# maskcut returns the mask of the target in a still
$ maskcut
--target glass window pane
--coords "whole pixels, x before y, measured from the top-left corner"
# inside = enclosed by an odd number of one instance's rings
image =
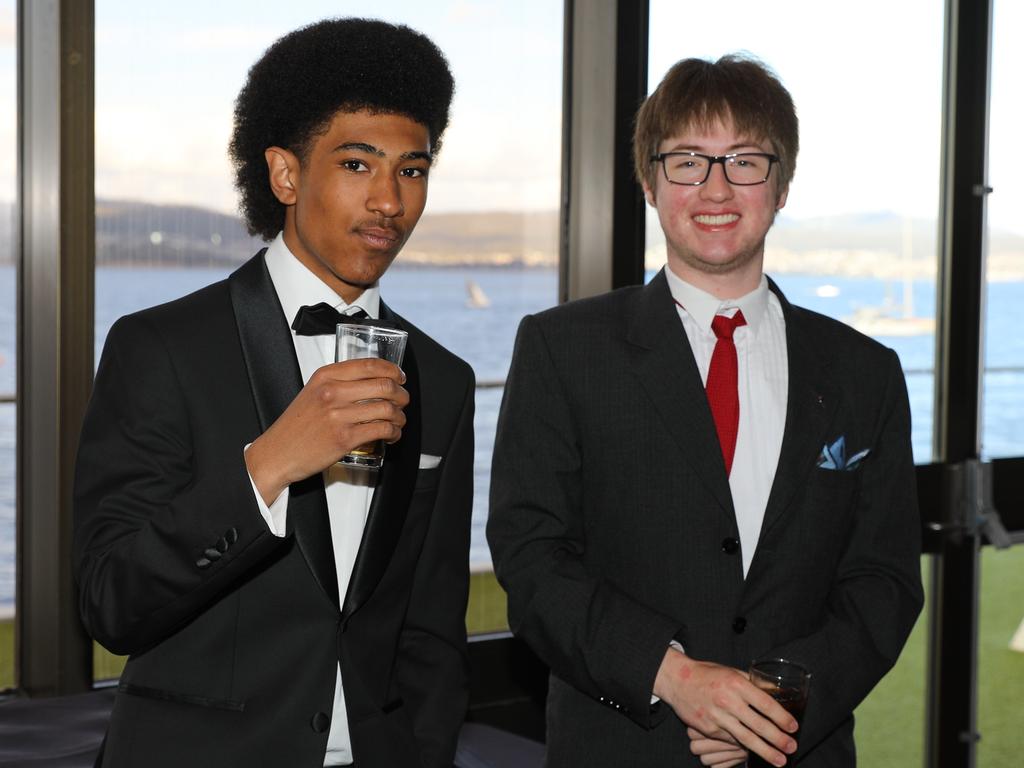
[[[1024,456],[1024,338],[1019,330],[1024,322],[1024,223],[1020,214],[1024,207],[1024,181],[1007,161],[1019,147],[1019,129],[1024,113],[1019,96],[1019,75],[1024,69],[1024,54],[1018,40],[1024,28],[1024,5],[1010,0],[998,0],[994,3],[989,162],[989,182],[995,191],[988,197],[986,337],[983,388],[982,452],[985,458]],[[978,728],[982,738],[978,746],[978,765],[982,768],[1018,763],[1021,745],[1021,683],[1024,679],[1024,548],[1018,546],[1008,551],[994,551],[986,546],[982,554],[978,644],[979,667]]]
[[[672,64],[685,57],[717,58],[727,53],[748,52],[773,68],[793,95],[800,121],[800,152],[788,199],[766,241],[765,270],[793,303],[842,320],[896,350],[904,367],[911,402],[915,461],[926,464],[932,460],[934,329],[937,253],[944,4],[938,0],[912,0],[898,4],[875,0],[853,6],[738,0],[729,6],[730,17],[743,23],[723,23],[719,10],[663,0],[651,0],[649,88],[653,88]],[[919,765],[923,757],[926,618],[923,613],[896,667],[857,710],[858,762],[873,766]],[[646,264],[648,279],[665,264],[665,242],[657,217],[648,207]],[[864,56],[864,40],[870,40],[872,50],[899,52],[899,66],[893,68],[891,56]],[[842,34],[807,34],[816,25]],[[680,28],[701,30],[681,43]]]
[[[16,303],[17,275],[15,257],[15,201],[17,192],[16,167],[17,96],[16,91],[16,0],[0,0],[0,104],[5,105],[0,111],[0,691],[15,686],[13,631],[14,627],[16,543],[15,519],[16,461]]]
[[[1016,39],[1024,27],[1024,7],[1019,3],[1001,1],[995,3],[990,121],[989,180],[994,192],[988,196],[987,269],[987,290],[985,354],[986,369],[983,381],[983,455],[988,458],[1024,455],[1024,336],[1018,331],[1024,322],[1024,219],[1020,216],[1024,206],[1024,182],[1006,160],[1019,148],[1019,128],[1024,112],[1019,95],[1018,76],[1024,66],[1024,55]]]
[[[374,5],[373,16],[409,25],[429,35],[447,55],[457,84],[451,122],[431,181],[427,209],[415,233],[382,282],[382,296],[389,305],[471,363],[481,386],[477,393],[475,496],[471,561],[474,567],[470,628],[488,630],[504,626],[503,597],[493,581],[483,530],[486,515],[490,458],[498,405],[519,317],[556,303],[561,119],[562,12],[560,4],[541,1],[470,4],[455,1],[426,4],[403,0],[391,0]],[[96,335],[97,359],[109,326],[124,313],[176,297],[226,275],[264,244],[247,237],[239,220],[227,152],[234,99],[252,63],[279,35],[324,17],[366,14],[365,3],[323,1],[284,5],[263,1],[197,2],[151,5],[97,0],[96,155],[97,230]]]

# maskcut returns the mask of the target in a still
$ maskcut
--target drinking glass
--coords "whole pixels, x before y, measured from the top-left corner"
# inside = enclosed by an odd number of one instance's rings
[[[408,336],[407,332],[402,330],[355,323],[341,323],[336,326],[336,362],[358,359],[379,358],[401,365]],[[383,440],[377,440],[358,447],[341,458],[339,464],[369,469],[379,469],[383,460],[385,445]]]
[[[807,705],[811,676],[810,672],[800,665],[784,659],[776,658],[753,661],[749,669],[750,680],[758,688],[767,693],[794,717],[800,725]],[[751,752],[747,768],[762,768],[771,765]]]

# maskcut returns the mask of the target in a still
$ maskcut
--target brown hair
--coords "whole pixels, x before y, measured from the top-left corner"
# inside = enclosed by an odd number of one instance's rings
[[[689,128],[707,128],[718,122],[731,121],[737,133],[754,141],[768,140],[780,160],[776,181],[779,192],[786,188],[793,176],[798,148],[798,121],[790,94],[769,67],[751,57],[729,54],[714,62],[693,58],[681,60],[671,68],[652,94],[644,101],[637,114],[634,135],[634,160],[637,179],[654,189],[658,165],[649,159],[658,152],[661,141]]]

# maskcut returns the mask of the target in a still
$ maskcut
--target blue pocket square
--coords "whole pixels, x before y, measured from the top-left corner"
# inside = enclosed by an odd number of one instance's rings
[[[854,470],[870,453],[870,449],[865,449],[846,459],[845,436],[840,436],[830,445],[826,444],[823,448],[817,462],[819,468],[831,470]]]

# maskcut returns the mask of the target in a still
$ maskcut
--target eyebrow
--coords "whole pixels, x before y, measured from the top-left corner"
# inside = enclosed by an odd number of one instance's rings
[[[725,154],[737,153],[739,150],[752,149],[759,153],[766,152],[757,143],[751,142],[739,142],[733,144],[726,148]],[[707,151],[700,145],[678,144],[667,151],[673,152],[675,151],[694,152],[703,154]]]
[[[382,150],[370,144],[363,142],[347,142],[341,144],[334,148],[333,152],[337,152],[355,150],[381,157],[386,157],[386,153]],[[402,153],[398,158],[402,160],[425,160],[432,163],[433,157],[432,153],[424,151],[413,151]]]

